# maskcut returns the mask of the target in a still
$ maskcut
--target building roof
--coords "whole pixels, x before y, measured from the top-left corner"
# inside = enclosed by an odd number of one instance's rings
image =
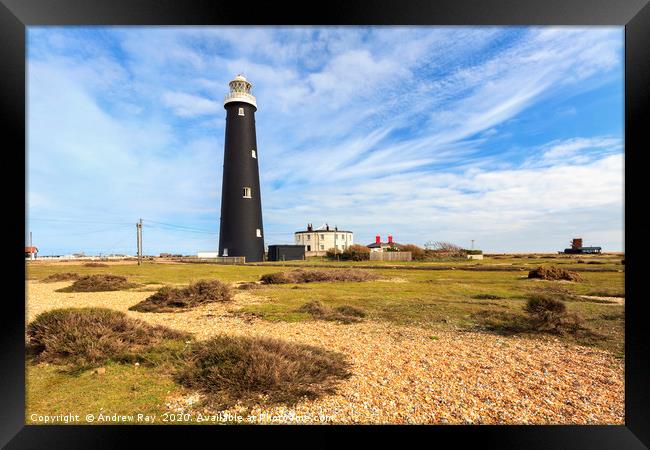
[[[319,229],[314,229],[310,231],[308,230],[303,230],[295,232],[294,234],[309,233],[353,233],[352,231],[340,230],[336,230],[332,228],[329,229],[331,230]]]
[[[369,248],[379,248],[393,246],[400,246],[400,244],[396,242],[388,243],[390,242],[384,242],[378,243],[374,242],[366,246]]]

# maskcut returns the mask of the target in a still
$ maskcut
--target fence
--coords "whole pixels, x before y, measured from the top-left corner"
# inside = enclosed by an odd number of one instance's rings
[[[221,257],[207,258],[187,257],[175,258],[174,260],[179,262],[194,263],[202,263],[225,264],[245,264],[245,257],[241,257]]]
[[[411,252],[370,252],[369,256],[371,261],[412,261],[412,256]]]

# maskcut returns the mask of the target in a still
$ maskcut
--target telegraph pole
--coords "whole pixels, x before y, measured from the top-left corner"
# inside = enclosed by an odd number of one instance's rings
[[[137,224],[136,222],[137,236],[137,249],[138,265],[141,265],[142,261],[142,220],[141,218]]]

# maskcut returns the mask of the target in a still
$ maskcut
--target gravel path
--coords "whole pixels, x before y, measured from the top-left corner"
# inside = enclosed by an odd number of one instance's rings
[[[245,292],[238,292],[234,303],[227,305],[211,304],[183,313],[142,313],[127,311],[128,307],[147,297],[151,292],[57,293],[53,291],[69,283],[43,283],[28,281],[27,320],[47,309],[77,306],[101,306],[127,312],[130,316],[194,333],[199,340],[221,333],[278,337],[291,341],[326,347],[347,354],[353,364],[353,376],[339,385],[338,393],[313,401],[304,401],[293,407],[255,408],[251,414],[265,413],[290,423],[382,423],[565,424],[624,424],[624,363],[606,351],[564,344],[553,338],[535,339],[499,336],[483,333],[427,330],[369,321],[348,325],[319,321],[294,323],[272,322],[232,313],[243,305],[263,301],[261,297]],[[168,408],[173,411],[196,412],[197,395],[169,399]],[[228,413],[239,413],[236,407]]]

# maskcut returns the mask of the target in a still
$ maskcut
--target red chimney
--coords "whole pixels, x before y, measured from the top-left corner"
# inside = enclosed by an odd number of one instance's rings
[[[378,233],[376,236],[376,243],[379,244],[381,243],[380,239],[380,235]]]
[[[392,235],[388,235],[388,243],[392,244],[393,243],[393,239]]]

